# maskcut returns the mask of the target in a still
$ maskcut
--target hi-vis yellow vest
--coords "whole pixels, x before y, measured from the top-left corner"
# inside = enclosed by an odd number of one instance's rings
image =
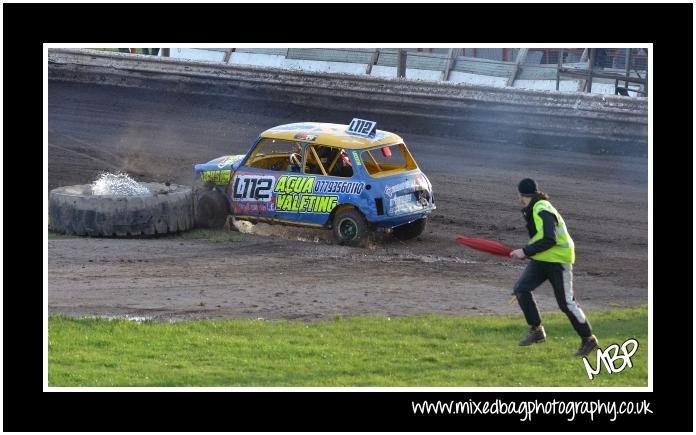
[[[551,248],[530,257],[535,260],[548,262],[573,264],[575,259],[574,243],[567,230],[564,220],[555,208],[547,200],[541,200],[535,203],[532,213],[536,230],[536,234],[529,240],[528,245],[533,243],[543,238],[543,221],[539,214],[542,210],[552,213],[556,218],[555,234],[556,244]]]

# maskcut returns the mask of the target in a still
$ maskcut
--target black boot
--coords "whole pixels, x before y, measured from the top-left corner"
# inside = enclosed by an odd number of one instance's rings
[[[581,344],[578,350],[575,354],[575,356],[584,356],[588,354],[592,351],[597,348],[598,344],[598,340],[597,340],[596,336],[592,335],[589,337],[583,337]]]
[[[530,331],[527,337],[519,341],[519,346],[527,346],[536,343],[540,343],[545,341],[546,335],[544,327],[540,325],[541,326],[535,327],[531,327]]]

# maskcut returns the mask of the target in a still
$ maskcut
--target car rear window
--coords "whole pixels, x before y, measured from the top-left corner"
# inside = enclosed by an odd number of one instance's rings
[[[395,144],[363,151],[361,155],[362,162],[369,174],[376,177],[385,176],[404,171],[412,170],[417,168],[415,161],[404,144]]]

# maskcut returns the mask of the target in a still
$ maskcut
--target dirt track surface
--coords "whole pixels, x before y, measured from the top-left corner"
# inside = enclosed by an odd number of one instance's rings
[[[321,319],[341,315],[376,315],[520,313],[518,306],[508,304],[511,289],[525,264],[478,253],[453,242],[456,235],[490,238],[520,248],[528,240],[516,196],[516,184],[522,177],[535,177],[563,215],[576,244],[575,287],[577,299],[590,313],[594,310],[647,303],[648,271],[648,160],[642,156],[622,156],[576,152],[559,143],[558,149],[514,146],[501,142],[481,144],[428,131],[428,125],[400,125],[396,117],[378,127],[401,134],[434,187],[437,208],[422,238],[404,243],[379,237],[365,249],[332,245],[329,232],[260,224],[233,242],[216,242],[169,237],[156,239],[57,239],[48,241],[48,312],[72,315],[129,315],[164,319],[211,318]],[[346,122],[360,111],[312,112],[211,96],[157,93],[141,89],[49,82],[49,188],[92,182],[100,170],[126,171],[140,181],[169,181],[190,185],[193,164],[227,154],[245,153],[259,132],[277,124],[302,121]],[[542,311],[557,310],[550,286],[546,283],[535,292]]]

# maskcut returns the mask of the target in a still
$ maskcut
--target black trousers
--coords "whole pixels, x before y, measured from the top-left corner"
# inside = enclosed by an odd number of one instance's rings
[[[557,303],[562,312],[566,314],[575,330],[582,337],[588,337],[592,335],[591,325],[575,299],[573,287],[572,264],[555,263],[530,260],[526,268],[514,287],[514,293],[523,312],[527,322],[531,326],[541,326],[541,318],[535,301],[532,292],[548,279],[553,289]]]

